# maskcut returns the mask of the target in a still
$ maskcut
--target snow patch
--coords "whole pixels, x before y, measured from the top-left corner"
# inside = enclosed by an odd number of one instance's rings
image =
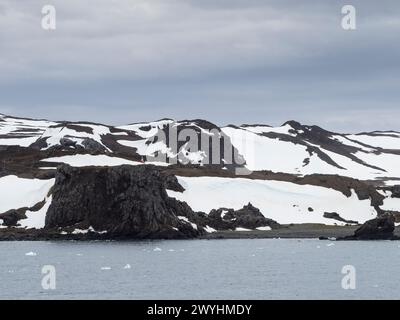
[[[272,228],[268,226],[265,226],[261,227],[257,227],[256,229],[260,231],[270,231],[271,229]]]
[[[237,231],[242,232],[249,231],[253,231],[250,229],[239,227],[238,227],[234,230]]]
[[[0,193],[1,197],[0,206],[0,212],[5,212],[11,209],[16,209],[26,207],[31,207],[45,199],[51,187],[54,185],[55,179],[44,180],[36,179],[30,179],[20,178],[14,175],[10,175],[0,178]]]
[[[207,233],[212,233],[217,232],[217,230],[207,225],[204,229]]]
[[[177,216],[178,218],[179,219],[186,222],[187,223],[189,223],[192,227],[193,229],[197,230],[198,228],[199,227],[195,224],[189,221],[187,217],[181,216]]]
[[[104,155],[75,154],[77,155],[69,155],[57,157],[49,158],[41,160],[41,161],[61,163],[65,163],[75,167],[96,166],[117,166],[126,164],[129,165],[141,165],[144,163],[129,160],[121,158]]]

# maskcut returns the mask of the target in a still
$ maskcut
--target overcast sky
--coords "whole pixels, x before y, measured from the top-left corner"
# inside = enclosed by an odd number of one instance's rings
[[[178,119],[204,118],[219,124],[262,123],[276,125],[292,119],[308,124],[316,124],[332,130],[350,132],[383,129],[400,129],[400,1],[356,0],[343,1],[307,0],[98,0],[27,0],[23,1],[0,0],[0,113],[58,120],[87,120],[112,124],[122,124],[168,117]],[[42,5],[53,4],[57,11],[57,29],[52,32],[41,29]],[[343,31],[341,7],[346,4],[352,4],[357,10],[357,30]]]

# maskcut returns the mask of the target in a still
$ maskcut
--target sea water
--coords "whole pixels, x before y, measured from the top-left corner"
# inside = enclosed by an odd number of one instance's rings
[[[400,276],[398,272],[400,261],[400,242],[392,241],[338,242],[314,240],[280,239],[236,239],[232,240],[201,240],[110,242],[97,241],[91,242],[63,241],[55,242],[0,242],[0,299],[374,299],[400,299]]]

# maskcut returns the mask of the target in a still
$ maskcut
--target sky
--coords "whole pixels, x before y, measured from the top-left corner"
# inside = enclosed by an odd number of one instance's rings
[[[228,124],[258,123],[280,125],[288,120],[297,120],[304,124],[315,124],[330,130],[342,132],[356,132],[378,130],[400,130],[400,2],[396,0],[329,0],[85,0],[23,0],[0,0],[0,113],[24,117],[43,118],[55,120],[84,120],[117,125],[163,118],[186,119],[203,118],[222,126]],[[353,5],[356,10],[356,30],[342,29],[342,5]],[[42,29],[42,7],[49,4],[56,8],[56,30]]]

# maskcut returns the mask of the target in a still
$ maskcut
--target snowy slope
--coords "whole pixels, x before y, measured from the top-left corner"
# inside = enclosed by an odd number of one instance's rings
[[[28,147],[40,142],[40,149],[45,150],[54,147],[69,144],[67,148],[74,148],[73,145],[85,148],[83,141],[89,139],[104,147],[104,150],[111,151],[103,141],[103,137],[107,135],[126,135],[127,133],[122,131],[111,133],[110,127],[98,124],[86,123],[56,122],[44,120],[37,120],[17,118],[0,115],[0,145]]]
[[[93,140],[97,142],[107,148],[102,141],[102,136],[106,135],[111,133],[109,128],[105,126],[97,125],[82,124],[76,123],[75,126],[86,128],[89,128],[88,132],[75,130],[62,125],[55,126],[47,128],[40,137],[46,140],[47,145],[44,149],[50,148],[54,146],[60,145],[60,141],[64,138],[66,138],[74,142],[78,145],[84,147],[83,143],[84,139],[88,138]]]
[[[45,199],[51,187],[54,183],[54,179],[47,180],[31,179],[25,179],[10,175],[0,178],[0,193],[1,197],[0,206],[0,213],[7,211],[11,209],[16,209],[26,207],[30,207]]]
[[[243,158],[247,168],[252,171],[265,170],[299,175],[320,174],[331,174],[345,176],[363,180],[387,180],[387,184],[396,184],[400,176],[400,133],[394,131],[353,134],[343,134],[331,132],[315,126],[309,126],[290,121],[281,126],[254,125],[230,126],[220,128],[213,124],[203,120],[192,120],[176,121],[168,119],[145,123],[139,123],[117,127],[83,122],[57,122],[42,120],[22,119],[0,115],[0,146],[16,145],[23,147],[32,146],[44,151],[55,148],[63,150],[79,150],[79,153],[123,153],[124,157],[136,161],[140,160],[137,156],[143,161],[150,161],[204,165],[212,162],[213,155],[209,154],[206,146],[201,145],[200,149],[194,150],[184,134],[189,128],[194,133],[196,140],[193,145],[197,146],[205,139],[231,142],[233,146]],[[180,139],[175,149],[167,138],[170,129],[176,130],[176,136],[168,139]],[[82,163],[82,157],[78,156],[76,161],[69,157],[58,159],[69,163]],[[103,158],[98,165],[106,165],[109,159],[111,165],[115,165],[115,158]],[[232,159],[216,158],[221,166],[232,163]]]
[[[195,177],[178,177],[179,182],[186,190],[182,193],[168,190],[169,195],[187,203],[196,211],[208,212],[213,209],[222,207],[240,209],[249,202],[258,208],[267,218],[271,218],[282,224],[295,223],[320,223],[330,225],[343,223],[335,220],[322,217],[325,212],[337,212],[343,219],[357,221],[362,223],[376,216],[376,211],[370,204],[369,200],[359,201],[354,192],[350,198],[335,190],[316,186],[301,185],[285,182],[275,181],[253,180],[241,178]]]
[[[299,124],[293,126],[288,123],[280,127],[256,126],[246,126],[238,127],[230,126],[222,129],[224,133],[230,137],[233,144],[245,158],[247,168],[253,171],[267,170],[295,174],[306,175],[315,173],[324,174],[332,174],[350,177],[362,180],[384,179],[390,177],[395,178],[399,177],[400,172],[398,164],[400,160],[400,134],[392,133],[349,135],[332,133],[316,127],[303,126]]]
[[[120,129],[131,131],[137,136],[142,138],[134,141],[122,139],[117,140],[119,144],[135,149],[137,153],[145,157],[151,161],[162,161],[174,164],[178,162],[186,164],[204,164],[204,162],[209,155],[203,150],[198,148],[198,142],[205,138],[214,137],[221,137],[221,129],[212,124],[203,120],[185,121],[176,121],[168,119],[152,122],[135,124],[118,127]],[[186,132],[194,135],[196,139],[196,148],[194,151],[192,145],[186,142]],[[169,139],[174,139],[170,137],[175,137],[175,145],[171,145]]]
[[[36,120],[16,118],[0,115],[0,145],[16,145],[24,147],[27,147],[34,143],[49,127],[57,123],[45,120]]]

